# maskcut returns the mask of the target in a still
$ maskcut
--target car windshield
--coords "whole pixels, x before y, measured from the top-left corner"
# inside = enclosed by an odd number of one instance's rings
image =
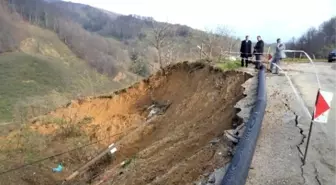
[[[332,50],[331,53],[336,53],[336,49],[334,50]]]

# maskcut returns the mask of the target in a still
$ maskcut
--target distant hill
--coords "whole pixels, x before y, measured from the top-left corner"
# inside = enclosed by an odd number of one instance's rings
[[[336,48],[336,16],[334,16],[322,23],[318,28],[312,27],[310,28],[303,34],[298,38],[294,38],[294,37],[287,43],[287,47],[293,49],[306,51],[311,57],[322,58],[327,58],[329,52],[332,50]],[[293,53],[288,56],[294,57]]]
[[[19,120],[21,116],[33,117],[47,112],[66,103],[70,100],[78,97],[109,92],[122,87],[133,82],[136,76],[127,72],[125,74],[128,79],[122,79],[115,80],[99,73],[91,67],[83,60],[77,57],[69,47],[63,42],[59,38],[56,33],[30,24],[21,20],[20,16],[12,13],[0,3],[0,77],[3,81],[0,84],[0,122],[6,121]]]
[[[205,51],[209,53],[209,57],[217,56],[221,50],[227,50],[237,47],[237,39],[231,39],[228,31],[212,33],[207,33],[182,25],[174,25],[165,23],[157,22],[151,17],[145,17],[134,15],[121,15],[99,9],[86,5],[62,1],[57,1],[50,4],[40,0],[30,0],[30,4],[25,0],[8,0],[9,6],[20,14],[23,18],[31,23],[47,28],[56,32],[59,36],[77,55],[85,60],[93,67],[102,73],[106,73],[112,76],[116,75],[117,71],[133,69],[131,65],[142,66],[148,75],[153,70],[158,68],[158,58],[164,59],[164,63],[168,63],[185,60],[194,60],[198,58],[199,54],[197,46],[203,42]],[[170,28],[165,30],[165,45],[160,47],[160,57],[157,56],[158,54],[157,48],[152,44],[155,39],[155,29]],[[133,61],[135,53],[139,61]],[[143,65],[138,64],[140,60]]]
[[[55,0],[0,0],[0,77],[6,81],[0,88],[0,121],[9,121],[17,117],[19,110],[23,107],[27,114],[36,116],[53,108],[73,98],[112,91],[133,82],[137,79],[146,76],[168,64],[181,61],[199,59],[200,53],[197,45],[203,45],[203,58],[221,59],[220,53],[231,49],[236,50],[240,41],[230,36],[230,32],[224,28],[207,32],[196,30],[184,25],[170,24],[156,21],[152,18],[135,15],[122,15],[81,4]],[[20,72],[20,78],[14,78]]]

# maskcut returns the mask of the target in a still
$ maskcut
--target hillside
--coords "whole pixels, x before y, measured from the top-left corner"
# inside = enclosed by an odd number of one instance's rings
[[[313,56],[317,58],[321,58],[325,59],[332,50],[336,48],[336,16],[335,16],[333,17],[332,17],[328,20],[324,21],[318,28],[312,27],[310,28],[303,34],[300,37],[296,38],[293,37],[291,41],[288,42],[287,46],[293,49],[302,50],[306,51],[310,56]]]
[[[231,37],[225,27],[215,31],[204,32],[192,29],[186,26],[157,22],[151,18],[131,15],[119,15],[85,5],[52,0],[0,0],[0,78],[4,81],[0,85],[0,184],[54,184],[60,181],[106,146],[104,142],[96,141],[109,134],[114,134],[119,131],[124,131],[126,135],[132,135],[130,126],[140,126],[131,140],[124,140],[125,144],[140,145],[138,152],[126,148],[127,155],[118,157],[118,161],[130,158],[143,150],[157,146],[156,150],[168,147],[166,143],[155,145],[156,140],[166,140],[177,139],[183,141],[171,151],[187,151],[177,159],[174,155],[167,156],[178,165],[181,159],[188,159],[192,157],[190,152],[208,149],[210,140],[225,128],[231,128],[231,121],[224,124],[212,120],[231,120],[236,112],[232,107],[242,96],[242,90],[240,86],[248,77],[240,73],[222,71],[201,63],[170,64],[186,60],[195,60],[201,58],[197,45],[203,46],[203,57],[219,61],[222,57],[221,52],[234,48],[237,40]],[[138,121],[145,122],[148,112],[144,109],[156,100],[173,100],[172,104],[157,133],[152,125],[138,125]],[[4,174],[5,171],[66,150],[77,147],[90,142],[96,142],[92,147],[85,147],[85,151],[75,150],[71,153],[50,160],[46,160],[37,165]],[[197,161],[209,164],[207,169],[196,171],[189,177],[195,179],[205,171],[210,171],[218,159],[214,158],[209,162],[205,161],[217,148],[202,156],[196,157]],[[50,168],[59,162],[66,164],[63,174],[52,173]],[[185,138],[181,130],[194,127],[192,138]],[[84,174],[91,178],[102,173],[101,168],[109,169],[104,165],[94,169],[96,174]],[[89,103],[88,107],[84,106],[74,112],[66,107],[79,105],[84,102]],[[174,138],[161,134],[170,128],[173,128]],[[199,145],[192,148],[184,147],[200,138]],[[150,77],[129,88],[123,88],[149,75]],[[205,113],[196,117],[192,114],[201,109],[209,109]],[[181,93],[174,93],[177,89],[188,98],[183,103]],[[176,120],[172,127],[168,124],[174,115]],[[113,137],[109,142],[123,140],[119,137]],[[193,168],[194,164],[191,159],[187,169]],[[168,169],[173,169],[172,165],[162,162]],[[198,128],[206,126],[205,132],[199,132]],[[79,178],[74,181],[86,181],[86,178]],[[222,96],[221,101],[216,100],[215,96]],[[121,96],[109,95],[114,91]],[[184,108],[188,108],[185,114],[180,110]],[[182,125],[177,120],[186,120]],[[149,142],[140,142],[142,137]],[[225,152],[230,147],[224,144]],[[154,164],[150,169],[155,173]],[[226,109],[221,109],[224,105],[228,105]],[[221,163],[228,161],[228,156]],[[53,112],[61,116],[53,116]],[[153,175],[146,174],[150,179]],[[164,69],[166,73],[157,70]],[[179,173],[184,174],[183,168]],[[188,120],[191,116],[195,120]],[[109,94],[104,96],[98,94]]]
[[[78,97],[110,92],[129,84],[136,77],[130,73],[126,79],[113,79],[99,73],[93,69],[84,61],[78,58],[59,38],[54,32],[22,22],[16,14],[12,14],[0,5],[0,29],[3,29],[0,39],[0,76],[3,82],[0,85],[0,122],[17,121],[22,122],[22,120],[42,114],[47,112],[66,103],[71,99]]]
[[[237,50],[237,39],[230,37],[230,31],[224,27],[217,30],[212,30],[207,33],[186,26],[157,22],[152,18],[133,15],[121,15],[80,4],[61,1],[52,2],[48,3],[40,0],[30,0],[29,4],[24,0],[7,0],[11,9],[17,12],[27,21],[38,26],[47,28],[57,33],[60,39],[65,43],[81,58],[88,62],[88,64],[101,73],[106,73],[112,76],[116,75],[117,71],[122,71],[129,70],[135,73],[140,70],[132,70],[132,66],[142,66],[141,71],[146,71],[142,75],[147,75],[163,66],[177,61],[194,60],[199,58],[199,52],[196,45],[204,44],[204,50],[210,58],[217,57],[221,51],[230,50]],[[134,60],[134,54],[136,57],[139,60]]]
[[[203,58],[222,59],[221,52],[237,47],[238,40],[230,37],[230,32],[224,27],[214,31],[204,32],[186,26],[157,22],[152,18],[133,15],[121,15],[85,5],[61,1],[23,0],[0,0],[0,54],[1,77],[7,81],[1,85],[0,95],[3,99],[0,104],[0,121],[10,121],[15,118],[17,104],[28,104],[23,107],[31,107],[32,99],[39,104],[45,104],[41,99],[48,101],[56,93],[62,100],[47,106],[43,105],[43,111],[33,111],[29,117],[35,116],[60,105],[71,98],[87,95],[109,92],[128,84],[139,78],[144,77],[169,64],[181,61],[199,59],[199,51],[196,45],[203,45]],[[20,78],[14,78],[18,73]]]

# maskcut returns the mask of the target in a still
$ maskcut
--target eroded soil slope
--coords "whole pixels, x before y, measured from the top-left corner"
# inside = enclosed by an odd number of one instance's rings
[[[201,63],[183,63],[165,68],[165,74],[158,73],[126,89],[116,92],[110,96],[103,96],[74,101],[65,107],[56,110],[47,115],[50,119],[46,124],[45,119],[36,119],[29,129],[44,135],[53,135],[62,128],[54,120],[63,120],[69,125],[73,124],[82,130],[91,142],[101,140],[98,145],[103,148],[115,142],[118,150],[112,159],[105,162],[99,162],[92,167],[84,174],[75,179],[76,182],[97,184],[100,180],[104,184],[123,185],[158,184],[191,184],[205,174],[210,172],[215,168],[223,165],[231,159],[228,153],[229,145],[220,138],[214,145],[209,143],[214,139],[222,137],[223,131],[232,127],[232,122],[237,111],[233,108],[237,101],[244,97],[241,85],[251,76],[245,73],[231,71],[225,72]],[[166,105],[165,110],[148,120],[150,108],[154,104]],[[80,165],[85,164],[88,160],[85,158],[73,165],[67,164],[63,177],[67,176]],[[124,160],[129,161],[125,167],[117,167]],[[57,142],[65,142],[58,138]],[[63,137],[69,137],[69,133]]]

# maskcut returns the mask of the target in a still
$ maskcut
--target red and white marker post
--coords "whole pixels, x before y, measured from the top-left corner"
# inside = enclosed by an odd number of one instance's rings
[[[333,97],[333,93],[325,91],[323,91],[319,89],[317,95],[315,104],[315,108],[313,113],[312,118],[310,125],[307,141],[305,152],[303,160],[303,164],[305,164],[306,159],[308,151],[309,143],[311,137],[313,122],[327,123],[328,119],[328,115],[330,111],[331,103]]]

